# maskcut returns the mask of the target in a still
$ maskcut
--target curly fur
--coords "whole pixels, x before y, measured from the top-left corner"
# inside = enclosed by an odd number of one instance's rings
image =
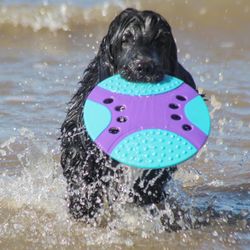
[[[70,101],[66,118],[62,125],[61,130],[62,134],[61,141],[62,152],[61,157],[61,164],[63,169],[63,173],[67,180],[68,190],[69,211],[74,218],[96,218],[100,212],[105,203],[110,205],[119,196],[119,179],[122,178],[123,167],[117,167],[118,163],[111,159],[105,154],[99,150],[89,138],[82,124],[82,109],[86,98],[88,94],[99,82],[116,73],[120,73],[124,77],[129,80],[151,82],[161,79],[165,73],[181,78],[195,89],[195,84],[191,76],[178,62],[176,45],[169,25],[165,19],[155,12],[149,11],[138,11],[134,9],[126,9],[117,16],[111,23],[107,34],[103,39],[97,54],[85,71],[78,90]],[[176,166],[169,169],[145,170],[132,184],[128,196],[135,202],[141,205],[153,203],[157,203],[165,197],[164,188],[165,183],[171,179],[171,173],[175,171]],[[148,46],[155,44],[149,51]],[[162,33],[164,37],[160,37]]]

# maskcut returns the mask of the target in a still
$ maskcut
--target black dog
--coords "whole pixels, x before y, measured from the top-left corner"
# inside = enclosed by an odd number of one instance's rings
[[[138,11],[134,9],[127,9],[122,12],[112,21],[107,34],[102,41],[97,55],[85,70],[83,78],[80,82],[81,86],[71,100],[67,116],[61,128],[62,134],[61,144],[62,148],[61,165],[68,184],[69,209],[74,218],[96,218],[104,204],[111,204],[119,194],[119,176],[121,176],[124,169],[123,167],[117,167],[118,163],[112,160],[102,152],[92,143],[83,127],[82,118],[82,109],[86,98],[88,94],[99,82],[116,73],[120,73],[124,78],[131,81],[156,82],[162,80],[164,74],[167,74],[178,77],[195,89],[195,84],[191,76],[178,62],[176,45],[171,30],[170,26],[164,18],[155,12],[149,11]],[[176,167],[156,170],[145,170],[133,183],[129,192],[129,196],[132,201],[142,205],[159,202],[165,197],[164,186],[171,177],[171,173],[175,171]]]

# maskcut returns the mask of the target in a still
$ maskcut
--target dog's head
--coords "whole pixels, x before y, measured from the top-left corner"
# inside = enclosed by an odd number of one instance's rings
[[[98,55],[101,61],[101,67],[102,75],[107,76],[117,73],[119,73],[126,79],[130,81],[155,82],[162,80],[164,74],[170,74],[173,72],[177,62],[177,50],[170,26],[164,18],[158,14],[152,11],[138,11],[134,9],[127,9],[122,12],[112,21],[107,34],[102,41]]]

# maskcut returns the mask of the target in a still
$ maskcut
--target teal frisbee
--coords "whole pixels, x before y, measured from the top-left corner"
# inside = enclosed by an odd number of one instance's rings
[[[207,106],[198,93],[192,88],[181,80],[172,76],[166,75],[162,81],[157,83],[129,82],[117,74],[104,80],[97,85],[88,96],[83,108],[83,122],[90,137],[96,144],[101,149],[112,158],[126,165],[137,168],[154,169],[170,167],[181,163],[187,160],[196,154],[206,142],[210,132],[210,118]]]

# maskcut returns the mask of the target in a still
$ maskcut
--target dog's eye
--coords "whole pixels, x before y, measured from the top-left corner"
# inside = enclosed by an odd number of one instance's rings
[[[121,40],[122,44],[124,44],[129,43],[134,41],[134,38],[131,32],[127,32],[125,33],[124,33]]]
[[[160,35],[159,35],[157,39],[156,39],[158,44],[166,44],[168,42],[170,33],[171,32],[167,33],[169,32],[165,32],[163,33]]]

